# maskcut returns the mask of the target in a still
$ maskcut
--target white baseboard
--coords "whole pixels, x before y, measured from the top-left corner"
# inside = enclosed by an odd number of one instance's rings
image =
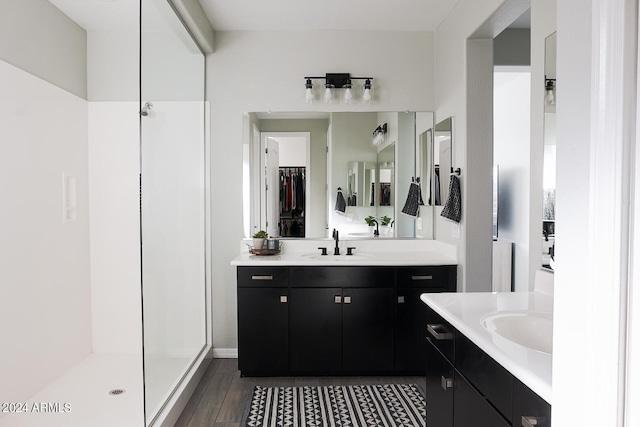
[[[238,357],[238,352],[237,348],[214,348],[213,351],[213,356],[214,358],[218,358],[237,359]]]

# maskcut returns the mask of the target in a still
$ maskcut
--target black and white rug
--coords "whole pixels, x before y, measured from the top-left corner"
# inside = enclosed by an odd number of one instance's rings
[[[401,427],[417,427],[426,425],[426,400],[416,384],[388,384],[384,385],[282,387],[255,387],[244,426],[248,427],[269,426],[318,427],[332,426],[339,427],[359,427],[378,426]]]

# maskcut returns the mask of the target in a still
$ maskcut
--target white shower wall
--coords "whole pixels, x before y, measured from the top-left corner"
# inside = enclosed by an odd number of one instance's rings
[[[139,188],[139,127],[138,102],[89,102],[88,151],[91,220],[90,229],[92,332],[94,353],[129,353],[142,354],[142,318],[141,303]]]
[[[0,286],[3,294],[0,300],[0,323],[2,327],[0,375],[0,402],[23,401],[91,353],[91,325],[87,143],[87,101],[0,60],[0,206]],[[74,221],[63,223],[63,173],[76,179],[76,200],[77,216]]]

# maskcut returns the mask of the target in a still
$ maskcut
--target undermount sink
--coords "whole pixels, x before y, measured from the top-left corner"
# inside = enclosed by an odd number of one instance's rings
[[[481,321],[483,327],[492,334],[497,335],[512,342],[537,351],[550,354],[552,353],[552,332],[553,318],[552,313],[524,310],[518,311],[499,311],[491,313],[483,317]]]
[[[339,262],[343,262],[363,260],[370,259],[371,255],[360,254],[346,255],[334,255],[330,254],[326,255],[316,254],[305,254],[304,257],[309,259],[323,261]]]

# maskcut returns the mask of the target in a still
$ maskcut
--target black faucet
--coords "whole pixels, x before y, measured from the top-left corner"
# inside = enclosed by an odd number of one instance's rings
[[[340,255],[339,242],[339,233],[337,229],[333,229],[333,239],[335,240],[335,244],[334,255]]]
[[[374,222],[376,224],[376,228],[373,234],[374,234],[374,237],[379,237],[379,225],[377,221],[377,220],[374,219],[370,222]]]

